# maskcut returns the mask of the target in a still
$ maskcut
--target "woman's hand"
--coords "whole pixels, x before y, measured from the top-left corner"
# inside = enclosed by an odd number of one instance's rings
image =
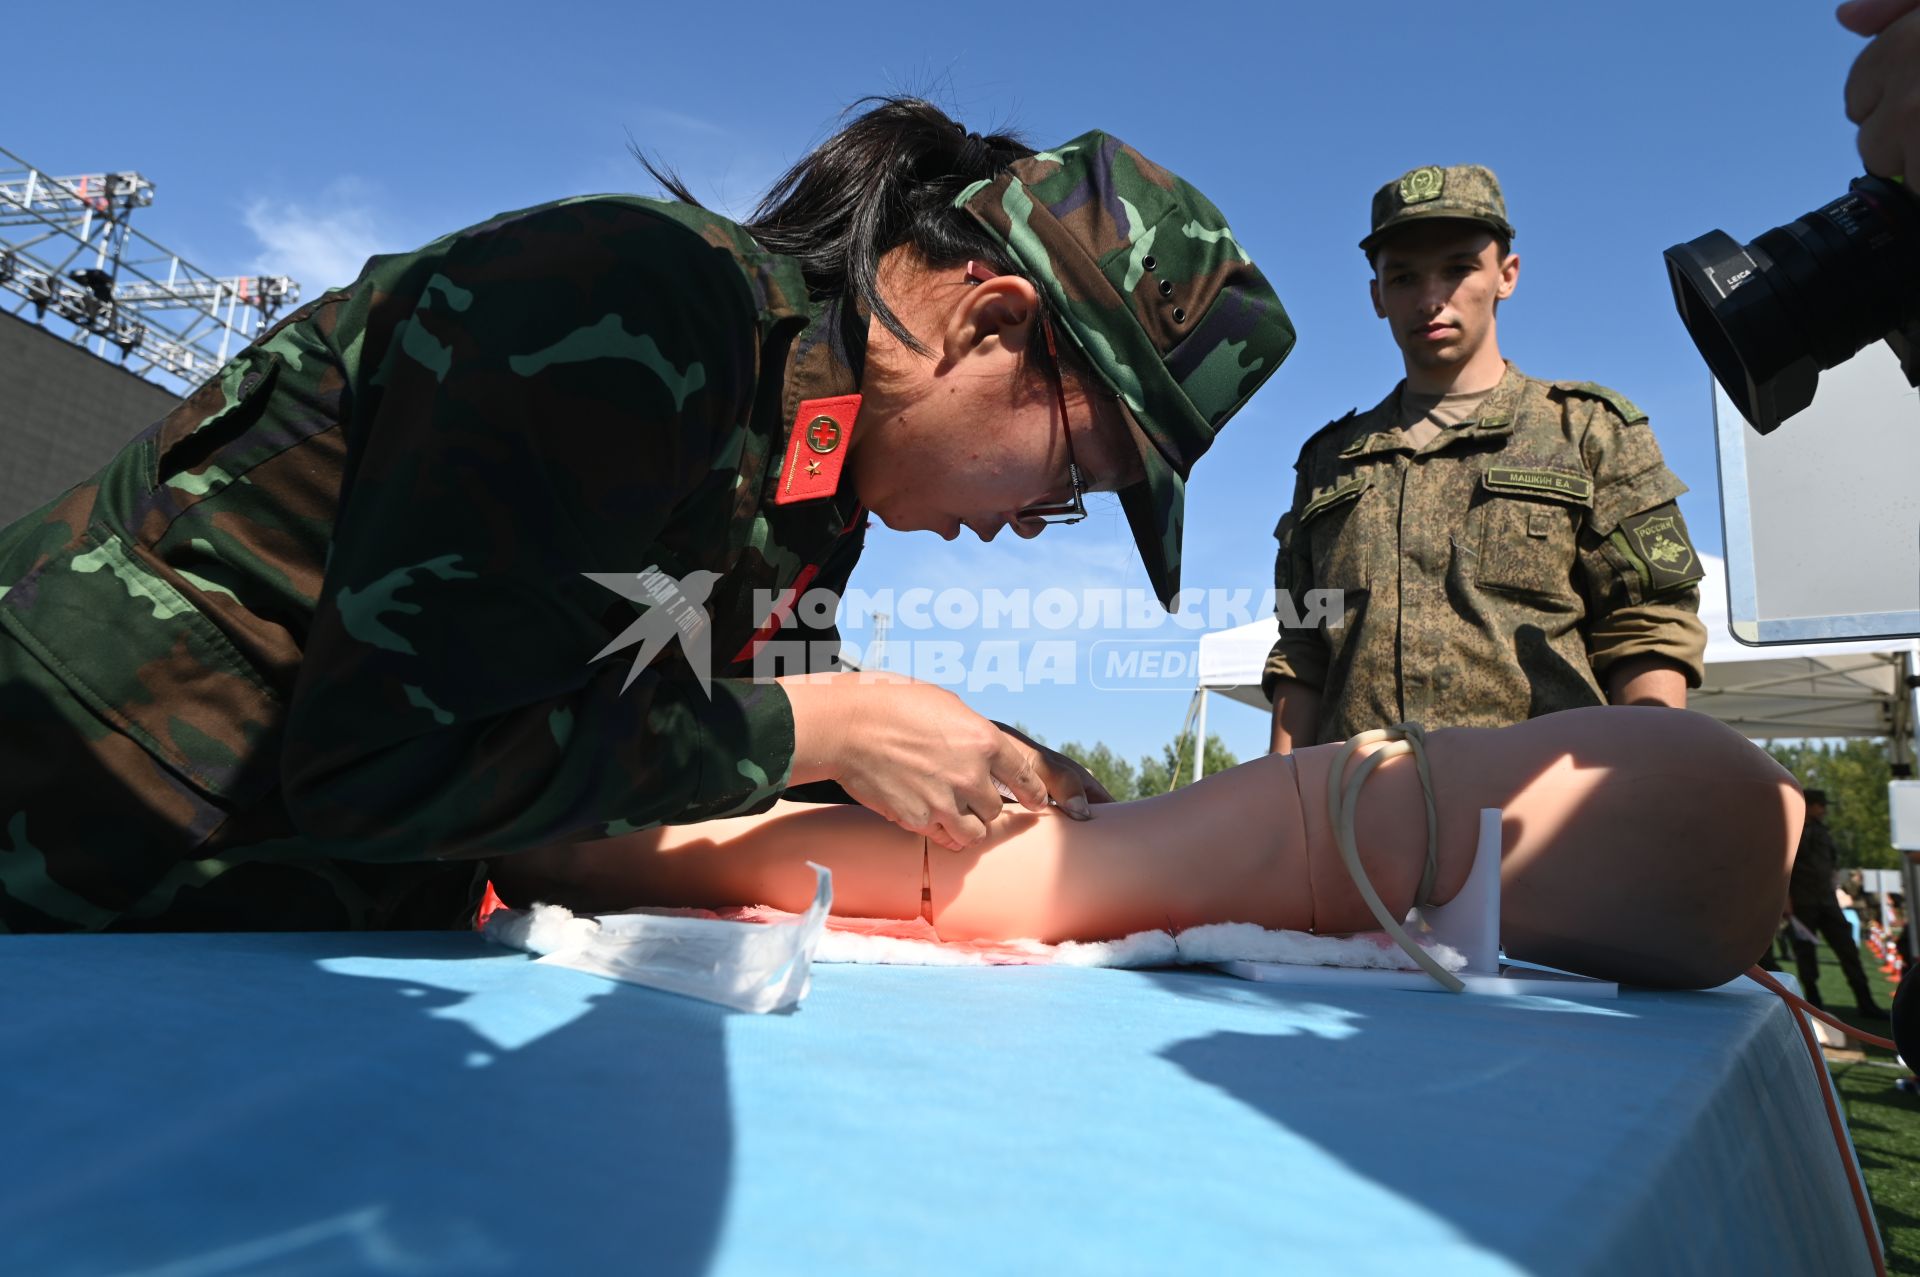
[[[833,779],[854,799],[895,824],[950,850],[960,850],[980,839],[1005,804],[994,782],[1004,785],[1026,809],[1041,810],[1048,805],[1050,779],[1061,786],[1069,803],[1074,796],[1063,769],[1038,747],[975,713],[945,688],[897,677],[864,672],[790,677],[778,680],[791,703],[796,731],[792,784]]]
[[[1073,758],[1040,744],[1017,729],[996,720],[994,725],[1039,753],[1042,777],[1052,802],[1073,819],[1088,819],[1088,803],[1108,803],[1116,801],[1090,770]]]
[[[1920,0],[1849,0],[1836,14],[1847,29],[1873,38],[1855,61],[1844,86],[1847,116],[1859,125],[1858,147],[1867,171],[1885,177],[1900,177],[1910,183],[1920,182]]]

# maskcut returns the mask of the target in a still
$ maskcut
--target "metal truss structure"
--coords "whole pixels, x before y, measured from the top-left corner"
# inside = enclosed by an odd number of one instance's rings
[[[113,348],[132,371],[156,380],[174,379],[188,388],[201,382],[223,363],[231,350],[264,330],[282,308],[298,303],[298,284],[286,276],[214,277],[129,226],[131,213],[154,202],[154,186],[136,172],[96,173],[62,178],[49,176],[0,146],[0,293],[13,293],[12,313],[31,311],[36,322],[60,321],[75,341],[105,358]]]

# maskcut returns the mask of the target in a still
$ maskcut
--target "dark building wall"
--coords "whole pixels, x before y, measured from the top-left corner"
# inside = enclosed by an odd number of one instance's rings
[[[178,399],[172,391],[136,376],[16,316],[0,313],[0,526],[15,519],[93,474],[124,444],[171,409]]]

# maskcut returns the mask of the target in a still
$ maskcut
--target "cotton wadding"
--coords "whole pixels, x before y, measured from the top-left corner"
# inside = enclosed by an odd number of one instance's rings
[[[1150,930],[1107,941],[1049,943],[1033,939],[943,941],[927,921],[829,917],[811,960],[820,963],[936,966],[1043,965],[1120,968],[1207,964],[1237,960],[1354,968],[1410,970],[1416,965],[1382,932],[1329,937],[1244,923],[1207,924],[1180,931]],[[576,916],[561,906],[542,904],[529,911],[504,910],[490,919],[485,931],[489,940],[542,955],[583,950],[599,936],[601,925],[592,918]],[[790,922],[797,916],[764,905],[721,910],[681,909],[635,910],[612,918],[641,914],[718,920],[751,925]],[[1428,952],[1448,971],[1464,969],[1466,957],[1449,946],[1430,942]]]

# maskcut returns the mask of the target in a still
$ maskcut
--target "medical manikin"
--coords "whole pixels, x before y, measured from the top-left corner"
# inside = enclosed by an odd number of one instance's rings
[[[979,843],[960,854],[940,849],[861,808],[780,803],[769,813],[546,848],[497,862],[494,881],[510,904],[551,902],[590,912],[645,906],[719,907],[762,904],[799,912],[814,895],[811,859],[832,869],[835,914],[929,920],[943,939],[1091,940],[1226,921],[1334,935],[1377,928],[1380,916],[1362,897],[1367,880],[1395,919],[1417,903],[1444,905],[1462,886],[1474,858],[1481,808],[1504,810],[1502,937],[1507,954],[1602,978],[1673,987],[1709,987],[1737,976],[1765,949],[1777,924],[1804,809],[1796,781],[1769,756],[1726,726],[1685,710],[1610,707],[1572,710],[1500,729],[1448,729],[1407,744],[1325,745],[1258,759],[1164,796],[1098,807],[1089,821],[1007,807]],[[1349,828],[1358,859],[1350,871],[1336,837],[1341,792],[1357,796]]]

